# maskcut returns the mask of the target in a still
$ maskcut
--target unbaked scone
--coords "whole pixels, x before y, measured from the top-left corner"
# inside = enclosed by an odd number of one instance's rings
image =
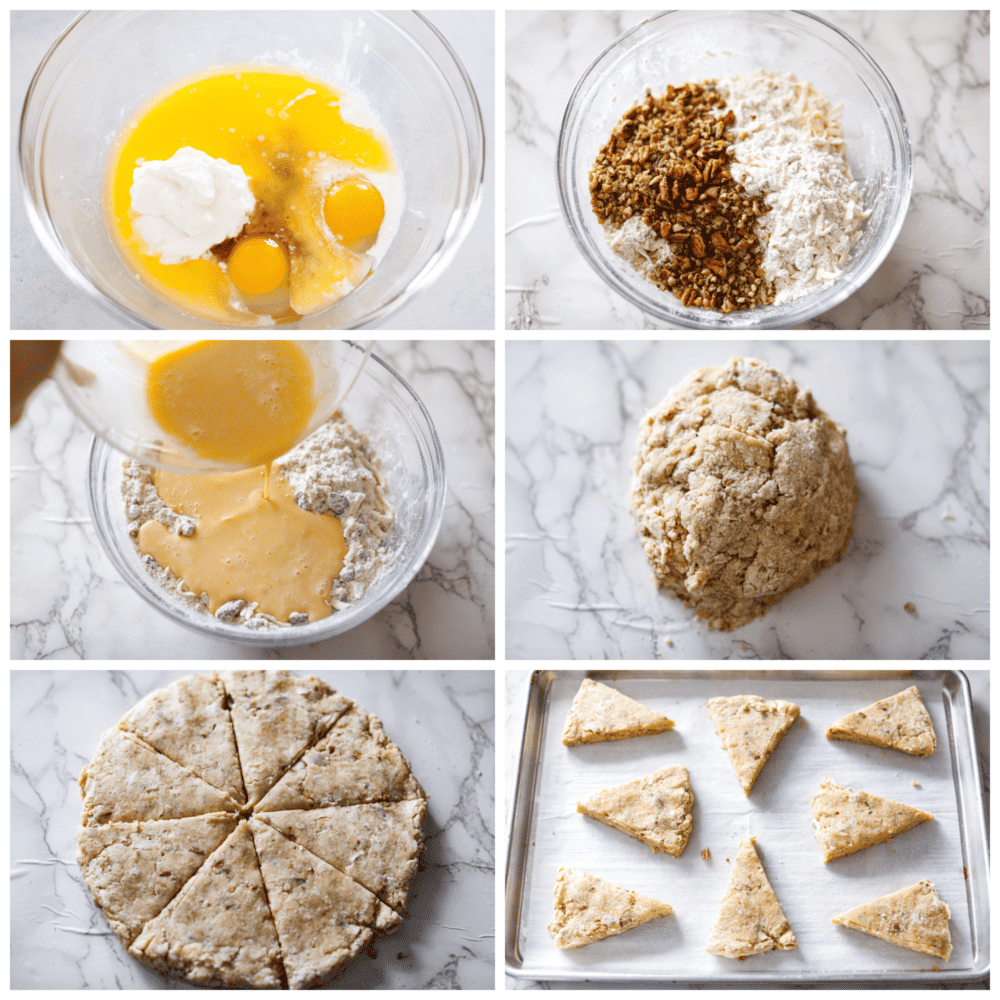
[[[919,757],[929,756],[936,748],[936,738],[931,720],[917,688],[913,686],[892,696],[876,702],[833,723],[826,731],[826,738],[897,750]]]
[[[582,683],[567,715],[566,727],[562,736],[563,744],[569,746],[616,740],[659,733],[675,726],[672,720],[608,686],[587,678]]]
[[[652,774],[624,784],[604,790],[577,804],[577,811],[621,831],[651,847],[654,852],[679,857],[686,847],[692,828],[691,812],[694,800],[686,767],[679,765],[667,765]]]
[[[949,927],[950,909],[938,896],[934,884],[923,878],[920,882],[891,894],[870,901],[832,918],[832,922],[854,929],[907,949],[947,960],[951,956],[952,947]]]
[[[658,585],[683,601],[711,626],[727,632],[762,616],[787,593],[810,582],[819,572],[844,557],[853,529],[857,495],[844,429],[817,406],[810,392],[762,361],[733,357],[725,366],[701,368],[691,373],[642,419],[634,458],[630,503],[640,537]]]
[[[896,836],[934,819],[933,815],[915,808],[871,793],[844,788],[825,778],[821,784],[821,791],[812,799],[813,823],[816,831],[815,836],[823,851],[824,863],[847,856],[880,843],[891,841]]]
[[[634,928],[652,920],[667,916],[673,912],[671,906],[646,895],[620,887],[593,875],[562,867],[558,870],[554,896],[554,912],[548,928],[559,948],[567,949],[580,947]]]
[[[755,837],[741,843],[721,904],[718,920],[706,948],[707,952],[734,959],[741,959],[751,955],[777,949],[786,950],[797,947],[797,941],[765,873],[754,846]]]
[[[718,697],[708,700],[707,710],[723,746],[730,758],[734,771],[744,790],[748,796],[758,776],[773,752],[800,714],[799,706],[782,700],[768,701],[756,695],[740,695],[729,697]]]

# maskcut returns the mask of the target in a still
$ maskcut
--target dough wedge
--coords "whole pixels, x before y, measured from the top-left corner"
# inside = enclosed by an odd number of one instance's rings
[[[567,715],[566,726],[562,738],[563,745],[570,746],[617,740],[658,733],[674,727],[674,721],[606,685],[587,678],[583,680]]]
[[[271,911],[281,946],[284,967],[290,989],[305,988],[320,979],[340,972],[371,939],[375,929],[389,934],[400,922],[399,915],[379,901],[372,893],[332,866],[281,835],[260,820],[251,819],[250,824]]]
[[[237,826],[238,815],[222,813],[174,820],[107,824],[78,830],[76,857],[95,902],[103,911],[109,925],[128,947],[147,922],[158,915]]]
[[[746,795],[750,794],[757,778],[773,752],[799,716],[800,710],[798,706],[783,700],[768,701],[754,694],[728,697],[716,697],[707,702],[707,711],[730,759],[735,773]]]
[[[952,951],[952,946],[949,926],[950,908],[938,897],[934,884],[927,879],[922,879],[918,883],[888,895],[870,901],[832,918],[833,922],[881,939],[895,945],[917,952],[948,960]]]
[[[119,728],[131,732],[178,764],[191,770],[210,785],[222,790],[242,806],[246,801],[230,713],[226,705],[226,694],[214,674],[188,676],[146,696],[119,721]]]
[[[826,738],[897,750],[919,757],[929,756],[936,749],[936,738],[931,719],[916,685],[837,720],[826,730]]]
[[[165,972],[179,974],[198,985],[225,986],[249,984],[255,988],[280,988],[283,982],[280,949],[247,821],[243,821],[158,917],[148,922],[129,948],[130,954]]]
[[[558,948],[567,949],[581,947],[640,926],[652,920],[670,915],[673,911],[670,905],[581,871],[562,867],[558,870],[554,894],[554,914],[548,926]]]
[[[224,792],[209,785],[196,775],[149,747],[132,734],[118,728],[104,733],[93,758],[82,770],[79,782],[83,797],[82,826],[93,826],[111,822],[129,822],[178,818],[217,812],[237,812],[240,805]]]
[[[686,767],[679,765],[667,765],[650,775],[597,793],[586,800],[577,804],[577,811],[621,831],[651,847],[654,852],[679,857],[686,847],[692,828],[691,812],[694,800]]]
[[[823,852],[824,863],[847,856],[880,843],[889,842],[896,836],[934,819],[933,815],[910,806],[871,793],[844,788],[825,777],[821,785],[821,790],[812,800],[815,836]]]
[[[720,907],[718,920],[706,948],[707,952],[733,959],[738,959],[773,950],[787,950],[797,947],[797,941],[768,880],[754,846],[755,837],[741,843]]]
[[[409,763],[397,747],[386,737],[379,719],[355,705],[333,725],[326,737],[306,751],[296,763],[264,797],[257,807],[260,812],[294,809],[316,809],[330,806],[426,798],[419,784],[411,773]]]
[[[421,798],[403,801],[339,806],[310,810],[293,810],[261,813],[259,817],[283,835],[352,878],[398,912],[404,912],[423,842],[422,825],[426,810],[426,800]]]

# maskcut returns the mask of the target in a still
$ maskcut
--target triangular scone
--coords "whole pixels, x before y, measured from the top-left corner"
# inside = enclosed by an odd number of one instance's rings
[[[226,704],[226,693],[213,676],[193,675],[182,679],[145,697],[120,720],[119,728],[133,733],[178,764],[188,768],[212,786],[223,790],[240,804],[246,802],[230,714]]]
[[[730,697],[717,697],[708,701],[707,710],[745,793],[749,795],[759,774],[771,755],[800,714],[799,706],[779,700],[769,702],[758,696],[741,695]]]
[[[824,864],[880,843],[891,841],[895,836],[933,819],[933,815],[909,806],[871,793],[844,788],[825,778],[821,785],[821,791],[812,799],[813,823],[816,830],[815,836],[823,851]]]
[[[146,745],[135,736],[120,729],[114,729],[104,733],[92,760],[83,770],[79,781],[83,798],[82,825],[93,826],[113,822],[127,822],[178,818],[217,812],[237,812],[240,805],[224,792],[211,786],[194,774]]]
[[[577,811],[619,830],[649,845],[653,851],[679,857],[686,847],[692,828],[691,810],[694,802],[687,769],[680,765],[667,765],[650,775],[597,793],[586,800],[577,804]]]
[[[673,727],[674,721],[605,685],[590,679],[584,679],[567,715],[566,727],[562,737],[563,744],[569,746],[616,740],[658,733]]]
[[[78,831],[76,857],[96,903],[103,911],[109,925],[125,944],[129,945],[145,924],[162,910],[235,828],[239,818],[234,813],[222,813],[207,816],[84,827]]]
[[[301,678],[284,671],[234,671],[221,676],[223,684],[232,701],[231,711],[248,804],[254,805],[311,744],[326,734],[338,718],[352,706],[352,702],[315,677]]]
[[[653,898],[618,886],[593,875],[562,867],[558,870],[554,894],[554,914],[548,926],[558,948],[577,948],[637,927],[652,920],[671,915],[672,907]]]
[[[833,918],[832,922],[846,926],[907,949],[947,960],[952,950],[949,926],[950,908],[937,895],[934,885],[926,878],[917,883],[889,895],[872,900]]]
[[[785,950],[797,947],[797,942],[765,873],[751,838],[740,845],[720,907],[719,917],[707,946],[707,952],[735,959],[777,949]]]
[[[426,797],[410,770],[408,761],[384,733],[380,720],[354,705],[336,723],[325,738],[308,750],[259,803],[257,811],[273,811],[293,809],[313,809],[331,806],[422,798]]]
[[[254,841],[281,948],[285,971],[290,989],[304,988],[321,978],[335,974],[347,965],[372,937],[374,929],[390,933],[399,925],[400,917],[362,886],[315,855],[282,836],[261,820],[251,819]]]
[[[161,913],[146,924],[129,949],[130,954],[167,973],[179,974],[198,985],[251,985],[256,988],[278,989],[282,986],[280,949],[249,828],[244,820]]]
[[[288,838],[351,877],[399,912],[404,912],[411,883],[416,873],[422,842],[422,825],[426,810],[426,800],[421,798],[403,801],[260,813],[260,817]]]
[[[930,716],[923,703],[918,688],[913,686],[890,697],[880,700],[857,712],[848,715],[833,723],[826,731],[826,737],[830,739],[894,749],[920,757],[928,756],[935,751],[936,739]]]

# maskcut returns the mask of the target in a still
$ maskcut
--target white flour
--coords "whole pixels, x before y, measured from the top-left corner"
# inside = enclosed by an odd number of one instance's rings
[[[348,547],[342,570],[332,585],[330,603],[335,612],[360,598],[384,568],[389,557],[385,540],[394,518],[380,471],[380,462],[366,437],[337,415],[275,463],[274,471],[284,476],[296,494],[299,507],[319,513],[338,516]],[[156,519],[173,532],[186,536],[194,535],[197,522],[167,507],[157,493],[152,477],[154,470],[135,461],[125,463],[122,492],[129,521],[128,532],[138,552],[138,531],[146,521]],[[168,567],[160,567],[151,556],[139,553],[145,567],[165,591],[188,607],[209,614],[206,597],[190,592]],[[215,617],[251,628],[286,627],[290,625],[256,611],[257,604],[238,601],[220,607]],[[291,624],[301,623],[293,615]]]
[[[726,77],[713,84],[735,114],[732,175],[752,195],[762,195],[771,210],[758,220],[758,230],[767,247],[762,264],[767,279],[774,284],[776,305],[832,284],[850,258],[850,251],[860,238],[860,225],[868,214],[844,154],[839,122],[840,106],[832,107],[826,97],[793,76],[759,72],[750,75]],[[610,248],[644,276],[651,279],[672,256],[672,248],[636,215],[616,230],[609,222],[603,227]]]
[[[850,258],[850,250],[860,238],[860,224],[867,214],[846,158],[840,126],[840,105],[832,107],[828,99],[809,84],[790,75],[759,72],[750,75],[728,77],[716,81],[716,88],[736,115],[733,176],[751,194],[763,194],[771,211],[758,220],[759,229],[768,234],[763,266],[766,278],[774,283],[776,305],[832,283]]]

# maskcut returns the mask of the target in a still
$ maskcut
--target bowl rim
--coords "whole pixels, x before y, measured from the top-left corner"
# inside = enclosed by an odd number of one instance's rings
[[[173,601],[168,593],[147,575],[142,575],[141,567],[128,564],[108,538],[100,504],[108,499],[101,489],[102,480],[94,473],[122,454],[107,441],[96,434],[92,438],[88,454],[86,494],[89,514],[102,547],[123,580],[147,603],[173,622],[209,639],[262,648],[307,646],[333,638],[369,621],[408,587],[427,561],[439,534],[448,492],[447,473],[442,445],[431,416],[424,403],[405,379],[388,363],[373,353],[367,361],[380,364],[414,403],[429,432],[427,436],[431,466],[440,470],[439,485],[435,488],[424,545],[414,552],[405,571],[371,606],[364,617],[342,628],[336,627],[338,612],[317,621],[287,628],[255,630],[222,622],[207,614],[196,617],[194,612]]]
[[[369,312],[341,326],[326,329],[364,329],[378,325],[439,278],[453,260],[475,222],[482,203],[486,163],[486,139],[479,99],[463,62],[439,29],[417,10],[373,10],[366,13],[390,22],[428,56],[442,74],[442,91],[448,98],[464,130],[464,144],[458,154],[462,165],[460,190],[447,227],[422,268],[403,289]],[[33,108],[48,97],[39,93],[45,73],[61,48],[75,41],[74,31],[84,22],[92,23],[103,18],[132,13],[141,15],[150,11],[90,10],[78,13],[52,43],[33,74],[22,105],[18,133],[18,173],[21,194],[29,223],[50,259],[75,287],[129,328],[153,330],[165,329],[132,312],[97,288],[71,254],[52,221],[51,213],[41,207],[45,201],[45,190],[34,155],[34,142],[27,136]],[[409,29],[406,21],[412,21],[426,31],[451,62],[445,67]],[[188,329],[242,330],[246,328],[214,323],[186,313],[200,325]],[[173,10],[165,13],[180,14],[185,11]]]
[[[912,142],[904,110],[894,87],[879,65],[857,41],[837,26],[810,12],[793,10],[761,11],[751,9],[734,11],[710,10],[697,12],[702,19],[720,20],[733,14],[749,16],[762,12],[791,20],[804,19],[820,26],[816,35],[821,41],[823,28],[831,31],[857,52],[861,60],[874,74],[884,88],[898,126],[901,153],[900,182],[896,190],[897,209],[877,251],[871,258],[861,280],[835,283],[791,300],[782,306],[783,313],[779,318],[754,309],[728,314],[690,308],[641,294],[591,253],[586,238],[578,231],[572,207],[574,178],[568,176],[570,132],[579,95],[599,65],[630,36],[672,16],[693,14],[691,10],[664,11],[647,18],[623,32],[608,44],[586,68],[570,94],[562,118],[556,145],[555,169],[560,208],[573,242],[587,263],[607,285],[646,315],[681,328],[733,330],[746,329],[780,329],[810,320],[833,308],[858,291],[869,281],[891,251],[905,222],[913,186],[913,159]]]

